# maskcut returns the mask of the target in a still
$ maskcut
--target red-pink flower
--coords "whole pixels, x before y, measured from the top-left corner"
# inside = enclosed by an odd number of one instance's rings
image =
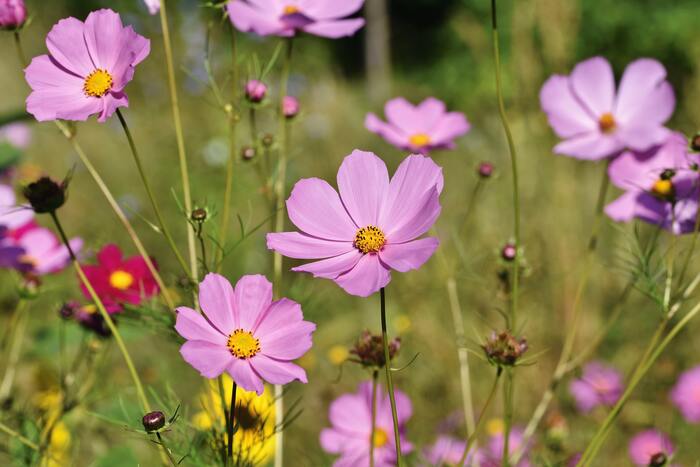
[[[419,239],[434,223],[441,211],[439,196],[443,186],[442,169],[429,158],[421,155],[411,155],[404,160],[390,181],[385,163],[373,153],[356,150],[345,158],[338,172],[337,178],[340,196],[327,182],[317,178],[301,179],[295,186],[287,202],[287,208],[290,219],[301,232],[271,233],[267,235],[267,247],[291,258],[321,260],[292,268],[296,271],[312,273],[316,277],[332,279],[350,294],[366,297],[389,284],[392,269],[403,272],[419,268],[430,258],[438,246],[439,240],[433,237]]]
[[[120,312],[123,304],[140,305],[144,299],[154,296],[159,292],[159,287],[141,255],[124,259],[122,252],[115,244],[108,244],[97,255],[97,265],[83,265],[84,272],[98,296],[110,313]],[[85,287],[81,285],[84,296],[90,300],[90,295]]]
[[[128,106],[128,99],[123,89],[133,77],[136,65],[143,61],[150,52],[150,41],[135,33],[131,26],[123,27],[120,16],[112,10],[104,9],[90,13],[84,22],[72,17],[60,20],[47,35],[46,44],[50,54],[35,57],[25,71],[26,79],[33,91],[27,99],[27,111],[40,121],[59,119],[85,121],[90,115],[99,114],[98,121],[103,122],[112,115],[117,108]]]
[[[312,347],[312,334],[316,327],[314,323],[304,321],[301,305],[286,298],[272,302],[272,285],[263,275],[244,275],[233,288],[228,280],[221,275],[210,273],[201,282],[199,290],[199,302],[204,315],[186,307],[179,307],[176,326],[177,332],[188,341],[179,349],[183,358],[206,378],[216,378],[224,372],[228,373],[237,385],[248,391],[256,391],[259,396],[264,391],[263,380],[273,384],[286,384],[296,379],[306,384],[307,380],[305,370],[293,363]]]

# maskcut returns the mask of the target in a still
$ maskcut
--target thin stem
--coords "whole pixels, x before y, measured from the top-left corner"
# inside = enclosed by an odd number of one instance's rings
[[[475,203],[477,198],[480,191],[483,186],[483,179],[479,178],[473,188],[470,199],[467,205],[463,218],[461,226],[458,232],[462,233],[466,228],[471,217],[471,215],[474,210]]]
[[[204,272],[208,274],[209,270],[207,258],[206,246],[203,235],[203,223],[198,223],[196,235],[199,242],[202,259],[202,264]]]
[[[140,176],[157,219],[161,231],[165,237],[167,242],[178,261],[184,272],[192,282],[194,284],[196,280],[179,251],[171,234],[165,222],[151,186],[148,180],[135,144],[127,123],[119,109],[117,109],[116,113],[124,131],[126,136]],[[188,214],[192,208],[186,208]],[[196,269],[191,270],[196,272]]]
[[[234,435],[235,429],[234,431],[235,415],[236,401],[237,385],[234,380],[232,383],[231,397],[230,402],[229,418],[227,426],[228,430],[228,438],[227,459],[227,463],[232,460],[233,456]]]
[[[177,467],[178,463],[174,459],[170,450],[165,444],[160,433],[161,432],[156,431],[156,435],[160,445],[165,452],[169,462],[175,467]]]
[[[0,430],[9,436],[16,439],[23,444],[33,450],[39,452],[39,446],[35,443],[30,440],[19,433],[13,430],[6,425],[0,421]]]
[[[64,244],[68,250],[71,257],[71,261],[82,283],[88,291],[90,296],[113,336],[124,359],[136,389],[137,394],[143,413],[151,412],[150,405],[145,394],[142,383],[120,333],[96,292],[85,274],[69,244],[68,238],[65,233],[57,215],[55,211],[50,213],[52,219],[57,229]]]
[[[370,445],[370,451],[369,455],[370,463],[370,467],[374,467],[375,465],[374,453],[375,449],[375,442],[376,420],[376,403],[378,380],[378,370],[374,370],[372,376],[372,383],[371,416],[371,428],[369,441]]]
[[[185,208],[187,215],[192,211],[192,204],[187,159],[183,129],[180,112],[176,78],[174,69],[172,49],[167,13],[166,0],[160,0],[160,19],[162,31],[168,78],[168,84],[172,107],[174,125],[175,129],[181,178],[182,182]],[[190,264],[188,275],[196,280],[198,276],[197,269],[197,258],[194,235],[194,231],[187,225],[187,235]]]
[[[21,41],[20,32],[19,30],[14,30],[14,41],[16,50],[21,66],[24,67],[27,65],[26,55],[25,55]]]
[[[15,311],[16,320],[15,321],[14,331],[11,336],[11,342],[8,351],[8,359],[7,364],[2,381],[0,384],[0,401],[4,401],[10,395],[18,362],[21,354],[21,349],[27,325],[28,317],[26,313],[27,305],[27,301],[20,298]]]
[[[392,415],[397,461],[397,466],[402,467],[403,463],[401,453],[401,444],[399,427],[393,383],[391,372],[391,360],[390,356],[387,332],[386,318],[385,289],[381,287],[380,292],[380,305],[382,336],[385,361],[386,378],[389,395]]]
[[[496,376],[493,384],[478,418],[475,428],[469,436],[463,453],[459,461],[456,465],[461,467],[465,464],[468,455],[471,448],[474,444],[481,428],[487,411],[494,399],[496,394],[499,380],[502,373],[502,369],[500,366],[497,370]]]
[[[512,368],[508,368],[506,371],[506,378],[503,385],[504,401],[504,424],[502,461],[501,464],[504,467],[508,467],[510,464],[510,435],[512,426],[513,410],[513,381],[514,377]]]

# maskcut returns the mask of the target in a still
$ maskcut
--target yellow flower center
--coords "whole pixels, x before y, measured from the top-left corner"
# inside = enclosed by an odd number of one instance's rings
[[[290,15],[298,13],[300,11],[298,7],[293,5],[288,5],[284,7],[283,12],[284,15]]]
[[[260,352],[260,343],[258,339],[254,337],[251,332],[241,329],[237,329],[229,335],[227,346],[232,354],[239,359],[244,359],[251,358]]]
[[[601,131],[605,133],[609,133],[613,131],[616,127],[616,123],[614,117],[611,113],[605,113],[600,117],[599,122],[599,127]]]
[[[109,282],[111,286],[116,289],[122,290],[126,290],[133,284],[134,280],[133,275],[125,271],[121,270],[117,270],[112,272],[109,278]]]
[[[654,184],[651,190],[653,194],[660,198],[665,199],[670,199],[674,197],[675,191],[674,186],[672,181],[668,179],[658,179]]]
[[[87,304],[89,305],[85,305],[80,309],[84,312],[90,314],[94,314],[97,312],[97,308],[96,305],[92,304]]]
[[[380,448],[386,445],[388,441],[388,437],[387,432],[379,428],[375,428],[375,430],[373,438],[373,443],[375,448]]]
[[[424,147],[430,144],[431,138],[427,135],[423,133],[418,133],[410,136],[409,141],[412,146],[417,147]]]
[[[354,246],[363,253],[376,253],[380,251],[386,242],[385,234],[376,226],[369,225],[358,230],[354,239]]]
[[[107,93],[111,88],[113,84],[113,78],[105,69],[97,69],[86,77],[83,88],[84,93],[88,96],[95,97],[101,97]]]

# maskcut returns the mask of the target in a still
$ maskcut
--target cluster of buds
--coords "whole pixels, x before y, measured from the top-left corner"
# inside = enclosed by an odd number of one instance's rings
[[[105,338],[111,336],[111,331],[102,317],[97,311],[95,305],[82,305],[76,301],[68,301],[59,309],[59,315],[66,320],[73,320],[85,329],[89,331],[94,332],[97,336]]]
[[[507,366],[514,366],[522,356],[528,349],[528,345],[525,338],[516,338],[508,331],[504,331],[499,333],[493,332],[482,347],[489,361],[495,365],[500,367]]]
[[[381,335],[374,335],[369,330],[365,330],[360,336],[355,344],[350,350],[350,354],[355,355],[357,359],[353,360],[365,367],[383,368],[386,363],[383,344],[383,339]],[[399,352],[401,342],[400,338],[395,338],[388,342],[389,356],[392,361]]]
[[[478,176],[482,179],[486,179],[490,178],[493,174],[494,170],[494,166],[492,163],[486,162],[482,162],[478,165],[477,169],[477,172]]]
[[[55,181],[48,177],[41,177],[36,181],[31,183],[24,187],[23,194],[30,204],[33,210],[39,214],[55,212],[65,203],[67,196],[67,190],[70,176],[60,182]]]
[[[258,103],[262,102],[265,98],[267,94],[267,86],[262,82],[258,80],[253,79],[248,81],[245,86],[245,96],[248,101],[252,103]]]
[[[14,30],[20,28],[25,22],[27,18],[27,12],[24,0],[0,0],[0,29]]]

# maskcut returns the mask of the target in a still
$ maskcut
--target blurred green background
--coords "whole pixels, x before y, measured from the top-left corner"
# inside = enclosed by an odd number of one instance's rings
[[[408,368],[396,374],[396,385],[410,396],[415,408],[408,435],[418,448],[432,442],[447,417],[459,420],[461,407],[456,346],[445,285],[447,271],[455,268],[470,348],[478,353],[478,339],[504,326],[499,312],[508,306],[499,288],[500,247],[512,237],[512,214],[509,161],[496,106],[490,38],[490,6],[487,0],[390,0],[387,45],[391,59],[376,76],[365,65],[365,33],[335,42],[303,36],[295,45],[290,91],[301,99],[303,113],[294,123],[288,190],[298,178],[314,176],[332,180],[343,157],[356,148],[376,151],[393,170],[405,155],[365,130],[362,122],[367,111],[381,112],[385,97],[403,96],[415,102],[434,95],[468,116],[473,128],[454,151],[432,154],[447,176],[442,215],[437,225],[448,260],[448,268],[435,257],[420,271],[394,275],[387,292],[391,331],[403,338],[399,367],[419,355]],[[523,285],[520,316],[532,353],[542,352],[535,365],[517,371],[515,424],[525,425],[539,399],[559,355],[589,233],[603,164],[577,161],[551,154],[556,140],[539,108],[538,91],[551,73],[567,73],[579,60],[598,54],[609,58],[618,76],[629,61],[646,55],[665,63],[678,101],[671,127],[692,135],[700,123],[700,42],[697,37],[700,2],[692,0],[515,0],[499,2],[506,101],[520,158],[523,237],[528,269]],[[317,441],[331,400],[369,377],[359,366],[336,363],[342,347],[349,347],[364,328],[379,331],[379,299],[350,297],[331,282],[291,273],[285,275],[285,295],[302,303],[306,318],[318,324],[314,347],[302,361],[309,374],[309,385],[291,384],[287,400],[301,399],[303,414],[286,432],[287,466],[331,465],[331,458],[322,453]],[[44,36],[58,19],[71,15],[82,19],[93,9],[110,6],[152,42],[152,51],[127,89],[131,107],[125,111],[147,169],[183,252],[186,244],[184,223],[173,196],[181,192],[158,18],[149,16],[141,1],[29,0],[32,22],[22,33],[25,50],[31,56],[45,53]],[[170,8],[194,201],[217,210],[222,203],[228,136],[227,121],[207,86],[204,66],[207,26],[211,25],[211,56],[217,81],[224,84],[230,60],[230,37],[215,11],[193,0],[172,0]],[[672,435],[681,465],[692,465],[700,456],[700,427],[688,425],[667,400],[678,373],[700,363],[697,323],[680,335],[650,373],[625,410],[596,465],[628,465],[627,441],[637,432],[652,425]],[[72,465],[152,465],[157,461],[156,451],[140,436],[90,415],[119,413],[118,395],[134,405],[131,382],[115,348],[88,408],[74,412],[65,420],[72,432]],[[52,124],[32,124],[33,138],[22,163],[59,178],[75,164],[75,176],[63,215],[69,234],[83,237],[90,252],[111,241],[134,255],[131,243],[69,145]],[[123,203],[169,283],[176,287],[178,267],[164,242],[140,217],[153,218],[121,129],[115,118],[102,125],[93,120],[79,125],[78,138],[116,196]],[[31,305],[32,318],[20,368],[16,398],[26,405],[45,382],[56,378],[59,335],[65,325],[70,351],[76,349],[79,332],[59,320],[59,304],[79,293],[70,271],[46,280],[44,294]],[[123,328],[146,383],[162,394],[169,385],[187,415],[197,410],[196,396],[204,381],[181,360],[174,335],[124,321]],[[621,259],[629,248],[632,226],[617,227],[605,221],[584,306],[577,348],[584,346],[605,323],[629,276]],[[633,291],[620,318],[595,355],[626,373],[632,368],[659,320],[654,303]],[[605,413],[578,416],[564,382],[549,412],[563,415],[570,429],[558,448],[547,441],[547,421],[537,434],[535,465],[555,465],[586,445]],[[253,164],[236,161],[231,234],[239,235],[235,215],[250,227],[269,217]],[[0,115],[20,110],[28,93],[13,46],[11,33],[0,34]],[[272,255],[265,249],[265,227],[243,242],[224,262],[224,272],[234,283],[242,273],[271,273]],[[254,53],[263,61],[270,58],[278,40],[240,36],[241,76],[246,76]],[[468,223],[455,242],[450,235],[461,223],[477,182],[475,168],[482,159],[496,164],[496,176],[482,184]],[[471,356],[475,409],[483,406],[495,369]],[[13,277],[3,275],[5,304],[0,311],[0,326],[7,321],[13,300]],[[261,111],[260,131],[275,132],[271,109]],[[245,115],[238,128],[240,145],[249,144]],[[279,70],[277,66],[270,77],[274,96]],[[679,251],[687,252],[691,238],[682,238]],[[490,418],[501,414],[500,401],[491,409]],[[691,274],[700,271],[693,260]],[[643,236],[652,230],[640,225]]]

